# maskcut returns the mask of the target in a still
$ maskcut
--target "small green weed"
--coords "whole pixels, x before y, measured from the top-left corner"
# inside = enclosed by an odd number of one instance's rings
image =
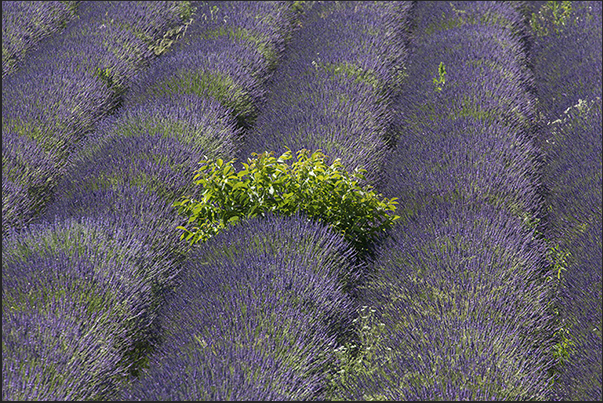
[[[443,62],[440,62],[438,69],[438,71],[439,77],[437,77],[433,78],[433,82],[436,87],[435,88],[436,91],[442,91],[442,87],[446,82],[446,77],[445,77],[447,73],[446,71],[446,67]]]

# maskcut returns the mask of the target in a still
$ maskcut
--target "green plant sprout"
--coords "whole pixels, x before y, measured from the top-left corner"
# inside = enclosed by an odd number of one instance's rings
[[[103,69],[99,67],[97,67],[94,75],[101,79],[104,83],[106,83],[109,88],[113,88],[114,85],[113,76],[112,72],[110,68]]]
[[[433,82],[436,87],[435,90],[438,91],[442,91],[442,86],[446,83],[446,79],[445,75],[447,74],[445,66],[443,62],[440,62],[438,69],[438,71],[439,77],[437,77],[433,78]]]
[[[358,330],[358,344],[348,342],[336,349],[335,354],[337,362],[335,374],[329,374],[329,400],[344,400],[338,394],[339,390],[360,374],[370,375],[374,373],[393,359],[391,348],[383,344],[386,340],[385,331],[385,324],[381,322],[375,314],[377,309],[367,306],[363,306],[357,310],[358,316],[353,320]],[[368,395],[364,394],[363,400],[386,400],[383,395]]]
[[[526,227],[536,230],[533,237],[541,239],[547,244],[546,254],[546,258],[550,267],[550,274],[545,277],[546,282],[556,281],[554,287],[558,288],[562,286],[564,279],[562,272],[567,270],[569,264],[569,260],[572,256],[570,252],[553,243],[550,239],[546,238],[541,230],[541,219],[534,217],[530,214],[526,214],[523,218],[523,222]],[[553,333],[552,337],[556,340],[555,344],[551,346],[551,355],[559,361],[555,366],[549,369],[549,374],[553,375],[551,382],[555,383],[555,376],[561,371],[563,366],[570,361],[571,357],[576,351],[575,344],[572,338],[569,327],[561,317],[558,307],[552,306],[552,313],[556,316],[559,321],[559,328]]]

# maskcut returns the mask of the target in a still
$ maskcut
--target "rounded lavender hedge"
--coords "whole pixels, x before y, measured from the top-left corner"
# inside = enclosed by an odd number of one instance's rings
[[[328,381],[327,373],[334,361],[333,345],[341,331],[352,324],[353,303],[343,291],[344,279],[352,277],[355,269],[349,265],[355,252],[341,235],[335,233],[326,225],[313,222],[299,213],[287,218],[270,214],[264,218],[258,217],[245,221],[218,234],[206,243],[196,245],[178,280],[179,285],[164,307],[160,320],[163,331],[163,342],[159,352],[152,357],[147,371],[122,397],[126,400],[294,400],[319,399],[324,395]]]

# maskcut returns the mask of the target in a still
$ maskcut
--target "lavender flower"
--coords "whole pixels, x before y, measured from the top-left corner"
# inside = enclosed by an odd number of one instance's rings
[[[180,281],[181,285],[169,300],[162,315],[162,326],[165,331],[165,341],[159,353],[152,358],[148,374],[124,394],[125,399],[254,399],[259,398],[304,399],[320,397],[325,385],[325,370],[333,358],[332,347],[337,328],[349,322],[351,303],[342,293],[338,278],[351,268],[345,264],[350,247],[327,227],[309,222],[301,215],[287,218],[273,216],[253,219],[218,235],[191,255]]]

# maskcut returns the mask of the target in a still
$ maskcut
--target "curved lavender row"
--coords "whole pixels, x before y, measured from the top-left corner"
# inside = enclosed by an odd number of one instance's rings
[[[255,113],[254,104],[263,96],[263,91],[258,82],[250,74],[251,66],[261,59],[261,55],[256,51],[244,45],[234,42],[226,37],[202,42],[203,46],[197,46],[196,52],[183,52],[170,56],[162,63],[151,69],[144,78],[144,82],[153,82],[151,86],[140,84],[140,91],[137,87],[128,98],[126,107],[144,102],[151,97],[162,96],[169,96],[173,94],[188,94],[203,98],[212,97],[230,110],[240,126],[248,126]]]
[[[290,5],[285,3],[245,2],[234,2],[211,7],[207,4],[201,6],[197,12],[203,23],[188,27],[187,36],[178,51],[150,69],[133,84],[132,90],[125,101],[125,106],[146,102],[149,97],[166,96],[173,94],[193,94],[203,98],[212,97],[231,110],[240,127],[247,129],[254,123],[258,105],[262,100],[265,93],[264,85],[275,62],[274,58],[281,52],[286,32],[291,31],[281,27],[291,27],[293,15]]]
[[[136,349],[148,339],[153,317],[150,311],[149,286],[137,272],[153,269],[140,263],[149,260],[149,254],[143,243],[104,220],[69,220],[58,223],[33,225],[15,237],[3,238],[3,313],[2,351],[3,381],[3,399],[13,400],[48,399],[68,400],[110,398],[127,374],[129,366],[133,364]]]
[[[377,182],[391,127],[395,124],[390,113],[392,95],[401,81],[401,71],[405,53],[406,18],[411,3],[381,5],[381,4],[356,3],[315,5],[310,8],[301,23],[303,30],[295,37],[270,82],[271,88],[261,110],[256,125],[248,134],[239,157],[246,158],[250,153],[264,150],[285,151],[285,146],[295,149],[305,148],[314,149],[320,148],[333,157],[342,157],[348,169],[358,166],[369,169],[369,181]],[[329,390],[325,396],[332,394]]]
[[[78,1],[2,1],[2,77],[12,73],[17,69],[17,64],[24,56],[27,51],[34,47],[44,38],[62,29],[71,20],[76,16]]]
[[[598,221],[593,220],[590,231],[586,231],[577,236],[572,242],[570,250],[578,257],[569,261],[569,265],[564,277],[564,286],[560,293],[560,299],[564,303],[561,310],[573,344],[573,348],[570,354],[570,363],[564,368],[556,388],[557,394],[568,400],[582,397],[595,400],[601,397],[602,374],[601,366],[602,362],[601,311],[601,268],[603,264],[602,253],[601,230],[603,223],[599,214]],[[569,272],[574,269],[573,273]]]
[[[173,97],[169,101],[180,101],[190,106],[181,119],[177,119],[178,107],[176,103],[174,109],[162,102],[165,98],[143,105],[135,110],[131,108],[125,109],[114,119],[104,121],[95,132],[86,139],[78,153],[71,160],[72,167],[57,187],[56,198],[59,203],[70,198],[72,190],[106,188],[115,183],[135,185],[143,185],[166,200],[176,200],[181,195],[194,190],[192,178],[197,163],[204,155],[227,158],[233,153],[234,145],[233,139],[234,125],[220,125],[220,119],[224,119],[225,114],[221,109],[221,105],[189,96]],[[171,127],[178,127],[178,123],[184,123],[182,130],[193,129],[187,136],[197,135],[197,138],[188,137],[194,141],[186,142],[184,137],[178,138]],[[167,123],[164,128],[152,123],[162,119]],[[215,123],[196,116],[205,116],[217,119]],[[219,148],[228,151],[218,153]]]
[[[377,358],[346,389],[345,399],[384,398],[388,400],[511,400],[529,398],[540,400],[547,397],[548,380],[543,374],[551,363],[548,351],[554,342],[546,337],[535,338],[529,335],[537,328],[549,329],[544,311],[549,301],[549,287],[540,280],[546,244],[533,237],[535,231],[527,229],[510,214],[502,214],[495,207],[471,208],[457,202],[451,203],[442,202],[417,214],[411,225],[405,226],[383,245],[383,254],[378,264],[380,275],[373,281],[363,297],[363,303],[378,307],[387,342],[378,348]]]
[[[544,179],[549,186],[549,196],[548,201],[551,208],[549,215],[551,237],[567,246],[571,245],[573,236],[593,228],[591,223],[601,217],[601,203],[602,198],[601,187],[601,98],[597,98],[586,101],[581,100],[577,105],[567,110],[561,118],[550,123],[545,131],[548,147],[547,164]],[[571,145],[575,150],[570,153],[567,149]]]
[[[60,137],[53,137],[56,131],[50,123],[39,125],[38,134],[45,140],[41,141],[21,134],[25,131],[29,133],[37,130],[26,126],[22,128],[17,127],[3,126],[3,149],[8,148],[14,149],[10,154],[23,156],[32,161],[38,154],[42,157],[40,161],[44,166],[52,163],[52,169],[43,173],[51,182],[48,184],[46,194],[51,193],[53,179],[61,174],[65,151],[72,143],[68,142],[69,135],[64,139]],[[71,83],[67,82],[57,87],[54,95],[66,102],[54,104],[63,106],[63,110],[59,109],[58,113],[68,116],[69,109],[77,107],[84,111],[83,117],[88,122],[75,120],[69,123],[70,127],[65,124],[61,130],[77,133],[86,127],[91,125],[93,120],[99,118],[103,111],[99,106],[103,105],[104,100],[109,99],[111,92],[100,80],[95,80],[86,76],[83,72],[79,72]],[[25,225],[45,201],[29,196],[25,201],[28,205],[29,215],[22,218],[13,211],[13,205],[5,205],[4,199],[11,197],[3,192],[3,235],[9,225],[19,228]],[[42,110],[34,110],[26,105],[13,104],[11,113],[26,117],[32,121],[43,121],[49,119],[44,117]],[[3,181],[14,173],[9,173],[16,162],[9,161],[12,157],[3,153]],[[18,170],[13,180],[20,183],[26,188],[36,184],[28,182],[32,179],[26,176],[18,177]],[[37,150],[26,147],[22,148],[16,140],[21,137],[35,143]],[[49,80],[39,80],[37,84],[50,84],[55,79],[48,76]],[[5,121],[5,92],[3,90],[3,124]],[[49,158],[44,156],[45,152],[54,156]],[[82,91],[81,96],[77,97],[77,91]],[[48,88],[48,85],[42,85],[41,88]],[[43,94],[38,91],[31,94]],[[5,218],[12,218],[8,223]],[[56,72],[51,69],[51,73]]]
[[[572,2],[572,9],[564,26],[544,25],[548,33],[536,32],[533,49],[534,68],[541,110],[544,120],[549,123],[543,129],[542,143],[548,155],[544,178],[549,190],[547,202],[551,209],[547,218],[551,238],[562,250],[570,253],[562,276],[563,281],[559,296],[561,317],[573,344],[568,361],[554,390],[563,400],[602,400],[602,314],[601,305],[602,236],[601,229],[602,179],[601,96],[602,54],[601,5],[597,2]],[[538,13],[539,9],[533,7],[533,12]]]
[[[339,278],[346,277],[354,252],[344,239],[325,225],[311,222],[300,214],[292,217],[269,216],[250,220],[219,234],[193,252],[179,281],[181,285],[161,312],[161,322],[165,332],[165,340],[160,351],[152,357],[147,375],[122,395],[124,400],[301,400],[321,398],[326,381],[326,370],[333,360],[332,348],[339,326],[346,326],[345,320],[351,316],[351,302],[344,292]]]
[[[46,202],[49,195],[46,191],[50,178],[57,174],[57,165],[58,157],[52,153],[43,151],[34,140],[19,135],[13,131],[9,131],[2,134],[2,146],[3,168],[2,174],[3,194],[2,217],[4,227],[18,227],[21,221],[31,221],[35,216],[35,211]]]
[[[28,63],[15,73],[3,79],[2,108],[2,121],[3,143],[5,134],[11,132],[35,140],[39,147],[50,153],[56,154],[56,173],[48,172],[45,179],[50,179],[45,193],[51,193],[56,177],[60,175],[67,157],[77,146],[78,141],[94,127],[95,123],[114,109],[133,76],[145,68],[157,53],[156,41],[168,33],[170,29],[182,23],[180,14],[186,10],[175,3],[148,2],[154,5],[142,3],[138,5],[127,2],[91,2],[80,5],[79,18],[68,25],[64,33],[46,41],[28,57]],[[37,214],[46,201],[32,198],[30,210]],[[141,15],[141,9],[156,14],[150,17]],[[124,27],[127,15],[137,17]],[[17,225],[21,227],[29,223],[24,216]],[[20,178],[24,186],[29,187],[28,178]],[[9,224],[3,220],[3,233]],[[27,154],[30,150],[24,149],[19,153]],[[11,198],[4,194],[2,198]]]
[[[175,229],[178,225],[182,225],[182,218],[175,215],[170,203],[149,189],[148,185],[116,182],[105,188],[95,190],[85,189],[77,189],[66,200],[50,205],[49,212],[53,216],[46,223],[60,226],[63,221],[95,219],[106,223],[107,232],[115,232],[117,228],[124,233],[123,238],[134,237],[143,243],[150,254],[147,258],[146,267],[140,274],[148,283],[152,284],[154,297],[160,296],[165,289],[170,286],[180,269],[179,262],[188,249],[184,243],[176,242],[181,232]]]
[[[171,204],[182,196],[196,191],[192,178],[198,162],[203,156],[228,159],[233,157],[239,130],[228,110],[215,100],[189,95],[151,98],[145,103],[124,108],[117,114],[104,120],[97,126],[97,130],[81,143],[80,151],[70,159],[70,168],[57,185],[54,202],[49,205],[42,219],[59,221],[69,217],[93,216],[104,217],[108,212],[124,216],[119,220],[127,224],[129,216],[142,224],[130,226],[128,231],[138,232],[155,251],[158,257],[183,254],[187,244],[178,241],[180,233],[175,227],[184,224],[185,220],[177,215]],[[157,201],[152,211],[161,211],[161,219],[156,218],[140,207],[141,199],[150,197]],[[173,262],[164,268],[165,273],[173,273],[176,269]],[[164,279],[172,278],[172,274],[165,274]],[[142,231],[150,225],[157,228]],[[135,187],[140,191],[131,193]]]
[[[482,25],[502,28],[506,33],[505,37],[519,43],[521,47],[529,47],[532,33],[525,20],[517,15],[516,5],[502,2],[473,2],[471,8],[459,7],[460,3],[452,3],[434,2],[429,9],[416,9],[416,19],[413,26],[415,31],[427,37],[439,31],[445,31],[457,27],[475,28]],[[528,71],[529,58],[526,54],[516,53],[523,70]]]
[[[272,150],[278,154],[286,151],[285,146],[294,149],[321,149],[332,158],[341,158],[348,171],[360,166],[368,170],[367,179],[374,184],[378,182],[382,163],[387,151],[388,130],[393,123],[389,106],[394,83],[394,66],[401,65],[403,54],[399,37],[393,34],[394,28],[383,25],[384,15],[395,21],[405,21],[403,16],[408,13],[409,3],[366,4],[362,3],[347,3],[340,5],[327,3],[310,7],[303,22],[303,29],[292,42],[281,65],[274,75],[269,96],[253,129],[246,138],[244,147],[239,155],[243,158],[259,150]],[[340,46],[341,39],[346,42]]]
[[[481,9],[484,21],[497,20],[500,5],[492,3],[476,4],[469,8],[436,2],[433,9],[426,7],[417,9],[418,25],[425,24],[419,17],[445,14],[439,23],[443,28],[436,31],[437,24],[431,22],[433,34],[418,37],[412,48],[414,58],[408,69],[409,85],[396,100],[403,116],[403,127],[394,159],[387,167],[389,182],[385,192],[391,196],[403,195],[401,199],[416,200],[420,206],[431,201],[424,197],[435,198],[434,203],[445,200],[462,201],[463,197],[488,203],[523,217],[538,213],[541,208],[541,190],[537,181],[542,161],[541,151],[533,143],[535,128],[535,100],[528,91],[529,83],[534,81],[520,62],[524,47],[519,34],[497,25],[459,24],[458,15]],[[446,66],[445,83],[436,84],[439,61]],[[405,166],[407,160],[416,165],[428,158],[424,169],[410,169]],[[507,12],[501,15],[514,14],[516,20],[520,22],[520,16],[507,6]],[[499,168],[492,173],[488,168],[490,160]],[[449,170],[456,174],[456,180],[449,181]],[[414,211],[411,207],[406,215],[411,219]],[[516,26],[511,22],[506,22],[509,27]],[[441,45],[449,41],[451,46]]]
[[[415,204],[422,205],[427,197],[436,197],[440,200],[460,200],[466,195],[474,195],[488,203],[497,205],[521,215],[540,209],[542,190],[537,186],[538,172],[541,162],[538,148],[529,139],[530,127],[524,123],[529,121],[514,114],[502,113],[506,104],[519,103],[522,99],[515,94],[523,92],[512,84],[506,87],[497,83],[505,84],[498,71],[482,67],[476,68],[463,64],[463,56],[446,59],[454,67],[449,67],[447,87],[440,92],[434,91],[433,82],[426,85],[415,84],[417,91],[409,90],[400,102],[404,115],[405,132],[398,140],[396,159],[385,168],[389,182],[384,191],[388,197],[404,197],[405,202],[400,204],[399,213],[411,216]],[[422,67],[410,72],[428,69],[427,64],[418,63]],[[421,91],[424,91],[423,102],[419,103]]]
[[[367,286],[362,300],[380,310],[386,336],[373,361],[360,368],[356,377],[341,388],[343,398],[382,398],[398,400],[455,399],[546,399],[551,397],[549,369],[556,363],[551,354],[554,329],[550,305],[551,287],[544,279],[547,264],[545,243],[535,238],[535,231],[524,227],[523,220],[539,215],[542,207],[539,185],[540,151],[533,143],[535,100],[530,93],[531,77],[522,63],[526,59],[521,17],[509,4],[453,2],[419,3],[416,10],[416,39],[411,46],[408,85],[397,100],[402,118],[402,128],[387,172],[389,181],[385,192],[388,197],[399,197],[402,220],[376,263],[377,273]],[[443,83],[438,73],[439,62],[444,63],[447,72]]]

